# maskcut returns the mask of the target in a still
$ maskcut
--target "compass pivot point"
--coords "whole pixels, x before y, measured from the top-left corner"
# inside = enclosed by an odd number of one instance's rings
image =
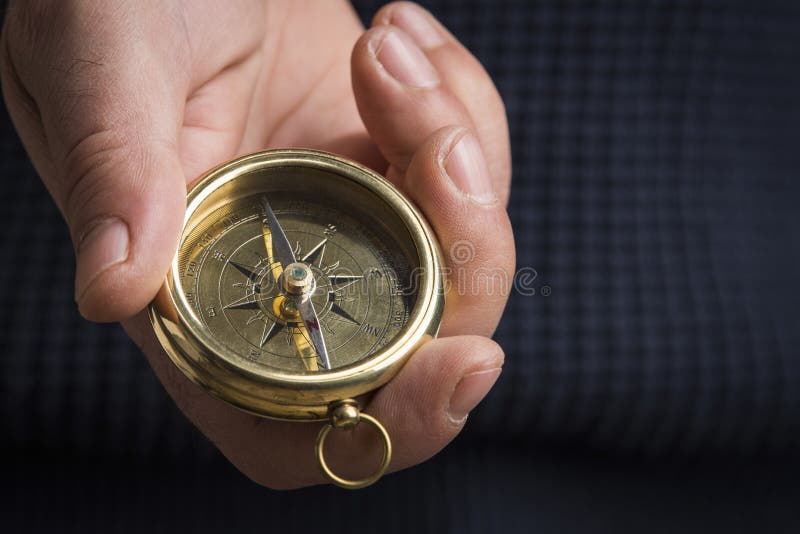
[[[308,265],[300,262],[295,262],[286,266],[283,272],[282,281],[283,288],[286,293],[293,295],[303,295],[309,293],[312,288],[314,281],[313,273]]]

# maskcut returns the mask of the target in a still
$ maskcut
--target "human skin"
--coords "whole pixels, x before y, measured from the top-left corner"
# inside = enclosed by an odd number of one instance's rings
[[[184,212],[186,187],[208,169],[235,156],[263,149],[300,146],[338,153],[375,168],[399,186],[424,212],[438,236],[451,271],[464,278],[485,270],[513,275],[515,246],[505,208],[510,184],[510,153],[504,106],[490,78],[474,57],[424,9],[404,1],[383,6],[366,32],[348,3],[338,0],[139,1],[73,0],[56,1],[24,0],[10,2],[3,29],[0,73],[6,106],[36,169],[67,222],[76,250],[76,301],[83,316],[94,321],[121,321],[181,410],[237,468],[258,483],[273,488],[293,488],[325,482],[311,451],[319,426],[262,419],[231,408],[188,381],[171,363],[155,338],[144,309],[160,287],[175,250]],[[490,339],[505,306],[506,292],[449,291],[440,336],[419,349],[398,375],[369,399],[364,409],[384,423],[393,439],[395,453],[389,470],[403,469],[431,457],[460,432],[471,409],[484,397],[500,374],[504,352]],[[331,440],[333,464],[373,458],[377,444],[363,431]],[[467,242],[471,262],[455,264],[449,251]]]

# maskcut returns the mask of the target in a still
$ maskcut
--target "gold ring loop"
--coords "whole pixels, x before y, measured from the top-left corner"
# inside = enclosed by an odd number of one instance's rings
[[[330,481],[339,486],[346,489],[358,489],[366,487],[374,483],[379,480],[386,470],[391,460],[392,452],[391,442],[387,430],[374,418],[366,414],[362,413],[358,415],[360,421],[365,421],[373,426],[381,435],[384,443],[382,460],[377,470],[371,475],[363,479],[351,480],[343,478],[334,473],[325,461],[323,449],[325,440],[328,434],[334,427],[330,424],[326,424],[320,431],[316,440],[315,451],[318,462],[325,475]]]

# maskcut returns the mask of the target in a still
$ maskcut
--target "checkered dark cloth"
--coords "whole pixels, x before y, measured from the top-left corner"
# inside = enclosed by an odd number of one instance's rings
[[[800,440],[800,103],[800,2],[623,1],[601,2],[458,1],[425,2],[485,64],[506,102],[513,146],[514,179],[509,210],[515,230],[519,268],[536,278],[518,279],[528,294],[514,293],[495,337],[507,353],[505,371],[493,392],[473,415],[463,436],[437,460],[361,494],[370,507],[362,517],[388,521],[387,532],[414,526],[396,506],[416,508],[431,529],[483,532],[502,527],[532,531],[518,521],[530,513],[539,532],[713,532],[800,531],[796,491],[784,463],[754,485],[749,475],[729,475],[746,463],[795,461]],[[300,525],[316,521],[334,531],[354,531],[358,525],[331,519],[339,505],[358,502],[326,488],[279,496],[260,494],[231,473],[212,447],[179,414],[136,349],[118,327],[89,324],[78,317],[72,300],[73,256],[68,234],[6,119],[0,122],[0,252],[0,398],[2,446],[22,495],[9,512],[26,525],[51,525],[26,496],[40,492],[60,500],[81,486],[92,498],[134,503],[110,510],[64,506],[64,516],[136,529],[137,507],[156,510],[161,525],[179,524],[173,508],[159,504],[162,488],[170,488],[169,501],[187,507],[212,495],[239,512],[195,517],[195,531],[213,527],[215,520],[245,526],[244,502],[256,505],[266,499]],[[669,503],[696,498],[710,505],[672,515]],[[427,492],[439,484],[458,494],[432,505]],[[300,503],[311,496],[321,511],[318,518],[304,517]],[[166,466],[139,478],[124,466]],[[690,474],[700,460],[714,464],[696,481]],[[379,3],[358,1],[359,12],[368,19]],[[133,485],[111,484],[101,470],[108,469]],[[667,478],[651,501],[642,492]],[[609,483],[582,481],[580,473],[593,473]],[[630,462],[652,474],[651,478],[631,474]],[[684,476],[669,474],[676,460]],[[559,472],[550,461],[570,466]]]

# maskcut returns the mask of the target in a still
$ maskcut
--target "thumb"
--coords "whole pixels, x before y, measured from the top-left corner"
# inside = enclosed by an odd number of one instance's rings
[[[107,140],[87,141],[85,155],[65,167],[72,169],[62,184],[68,188],[62,198],[64,209],[76,249],[75,298],[81,312],[87,318],[100,321],[120,320],[134,314],[146,306],[161,286],[175,251],[185,203],[185,183],[177,154],[173,148],[125,138],[130,132],[109,133]]]
[[[166,60],[134,32],[99,32],[77,31],[73,26],[86,24],[84,16],[48,28],[57,36],[46,36],[48,27],[6,24],[3,37],[3,90],[9,111],[41,177],[67,221],[76,251],[75,298],[83,315],[91,320],[112,321],[128,317],[145,307],[161,285],[175,250],[185,204],[185,181],[178,152],[177,139],[185,87],[174,58]],[[75,34],[86,36],[84,40],[68,38]],[[61,69],[50,68],[53,64],[65,65]],[[39,61],[19,60],[33,56]]]

